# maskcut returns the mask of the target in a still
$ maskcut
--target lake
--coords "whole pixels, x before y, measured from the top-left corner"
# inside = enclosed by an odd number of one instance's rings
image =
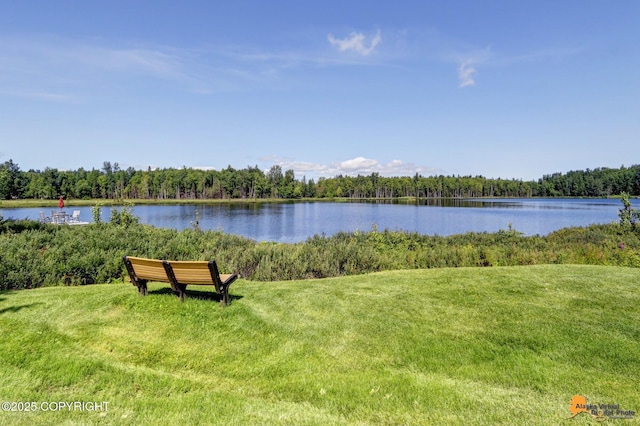
[[[139,218],[141,223],[167,228],[182,229],[192,227],[196,220],[196,210],[200,228],[206,230],[218,230],[247,237],[259,241],[288,242],[300,242],[316,234],[332,235],[341,231],[369,231],[373,228],[417,232],[421,234],[444,236],[469,232],[493,232],[510,227],[527,235],[545,235],[553,231],[566,227],[617,222],[621,201],[614,199],[564,199],[536,198],[532,199],[455,199],[421,200],[417,202],[388,201],[366,202],[337,202],[229,203],[170,205],[139,205],[133,207],[133,214]],[[38,220],[40,210],[49,216],[52,209],[36,208],[3,209],[0,214],[5,218]],[[66,211],[81,210],[80,220],[92,221],[91,207],[67,207]],[[102,221],[109,221],[110,207],[102,207]],[[631,201],[636,209],[639,201],[635,199]]]

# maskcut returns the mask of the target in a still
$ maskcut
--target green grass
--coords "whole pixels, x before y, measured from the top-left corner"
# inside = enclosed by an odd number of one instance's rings
[[[542,266],[443,269],[400,271],[318,280],[263,283],[240,280],[231,287],[234,302],[224,309],[197,290],[183,304],[163,286],[151,284],[148,297],[139,297],[133,286],[122,284],[43,288],[0,293],[0,372],[0,401],[109,401],[108,411],[0,412],[0,424],[288,424],[292,425],[371,424],[503,424],[507,425],[596,424],[585,413],[567,422],[569,400],[574,394],[585,395],[589,402],[615,404],[637,412],[640,408],[640,268],[550,265]],[[638,424],[637,416],[620,424]]]

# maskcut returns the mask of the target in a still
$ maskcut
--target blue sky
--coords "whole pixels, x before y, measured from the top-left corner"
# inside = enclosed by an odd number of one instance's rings
[[[295,178],[378,173],[387,176],[453,174],[508,178],[536,179],[550,173],[590,168],[640,164],[640,24],[640,0],[574,1],[348,1],[129,1],[0,1],[0,161],[11,159],[23,169],[100,169],[104,161],[138,169],[159,167],[240,168],[257,165],[266,170],[276,164],[295,171]]]

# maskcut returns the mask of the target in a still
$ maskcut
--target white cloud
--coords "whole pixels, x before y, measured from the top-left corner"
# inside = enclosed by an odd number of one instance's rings
[[[417,165],[413,163],[405,163],[400,160],[393,160],[385,164],[379,162],[378,160],[361,157],[356,158],[338,163],[334,163],[328,170],[334,173],[330,175],[344,174],[353,176],[360,175],[369,175],[373,173],[378,173],[383,176],[412,176],[417,173],[424,174],[430,174],[435,173],[435,169]]]
[[[385,164],[381,163],[377,160],[360,157],[330,164],[313,163],[297,161],[276,157],[269,157],[262,159],[272,165],[275,164],[281,166],[283,170],[293,170],[296,178],[300,178],[305,175],[307,178],[326,177],[333,177],[339,175],[355,176],[360,175],[370,175],[373,173],[378,173],[382,176],[413,176],[417,173],[424,175],[429,175],[434,174],[438,171],[434,168],[419,166],[413,163],[405,163],[400,160],[393,160]]]
[[[476,68],[472,66],[472,61],[466,61],[459,66],[458,71],[459,84],[458,88],[463,88],[469,86],[475,86],[475,80],[473,76],[476,72]]]
[[[328,40],[330,44],[337,47],[339,51],[343,52],[348,51],[353,51],[362,56],[367,56],[374,52],[379,43],[382,41],[381,34],[379,30],[374,37],[370,41],[367,47],[366,42],[366,36],[362,33],[353,32],[347,37],[343,39],[337,39],[331,34],[328,35]]]
[[[356,158],[348,160],[342,162],[337,164],[337,168],[348,172],[351,171],[355,171],[360,170],[369,169],[373,167],[377,167],[379,164],[377,160],[369,159],[362,157],[356,157]]]

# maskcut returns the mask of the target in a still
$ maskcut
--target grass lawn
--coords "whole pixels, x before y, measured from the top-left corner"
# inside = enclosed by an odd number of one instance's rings
[[[150,295],[142,298],[129,283],[0,292],[0,401],[36,402],[37,412],[0,412],[0,424],[48,425],[53,424],[282,424],[298,425],[366,424],[503,424],[508,425],[597,424],[586,412],[570,420],[569,402],[573,395],[584,395],[589,403],[618,404],[620,409],[640,411],[640,269],[613,267],[552,265],[542,266],[397,271],[332,279],[263,283],[240,280],[231,286],[234,302],[224,309],[197,290],[183,304],[162,285],[150,285]],[[108,402],[107,410],[71,410],[50,403],[99,402]],[[631,420],[614,420],[620,424],[638,424],[640,415]]]

